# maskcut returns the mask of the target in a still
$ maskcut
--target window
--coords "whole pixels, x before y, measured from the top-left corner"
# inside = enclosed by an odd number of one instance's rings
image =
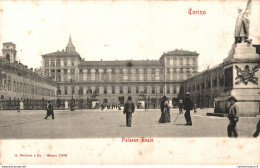
[[[57,76],[57,80],[56,78],[57,81],[61,81],[61,76]]]
[[[147,81],[147,69],[145,67],[144,72],[144,81]]]
[[[80,87],[78,91],[79,96],[82,96],[83,94],[83,87]]]
[[[115,86],[112,86],[112,94],[115,94]]]
[[[87,89],[87,94],[92,94],[92,90],[91,89]]]
[[[72,94],[75,94],[75,88],[76,87],[72,86]]]
[[[75,60],[71,60],[71,65],[74,66],[75,64]]]
[[[180,65],[183,65],[183,58],[180,58]]]
[[[64,89],[64,94],[67,95],[67,86],[65,86]]]
[[[54,67],[55,65],[55,61],[53,60],[51,60],[51,66]]]
[[[104,94],[107,94],[107,86],[104,86]]]
[[[67,60],[64,60],[64,66],[67,66]]]
[[[161,87],[160,85],[160,94],[163,94],[163,90],[164,90],[162,85]]]
[[[178,93],[177,92],[177,86],[174,86],[174,94]]]
[[[136,86],[136,93],[139,94],[139,86]]]
[[[49,61],[47,60],[45,60],[45,67],[49,67]]]
[[[61,95],[61,92],[60,87],[57,87],[57,95]]]
[[[12,81],[8,80],[8,91],[11,91],[11,82]]]
[[[131,86],[128,86],[128,94],[131,94]]]
[[[152,94],[155,94],[155,86],[152,86]]]
[[[14,80],[13,85],[13,91],[16,92],[16,82]]]
[[[144,86],[144,94],[147,94],[147,86]]]
[[[56,62],[56,66],[59,67],[60,67],[60,60],[59,58]]]
[[[186,58],[186,64],[189,65],[190,63],[190,58]]]
[[[196,65],[196,58],[193,58],[192,61],[193,61],[193,65]]]
[[[167,94],[170,94],[170,86],[168,84],[167,89]]]
[[[123,94],[123,86],[120,86],[120,94]]]

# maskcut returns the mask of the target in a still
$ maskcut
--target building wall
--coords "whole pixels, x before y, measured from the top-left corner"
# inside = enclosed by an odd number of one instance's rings
[[[48,54],[42,55],[43,61],[43,65],[42,65],[44,73],[55,79],[58,84],[57,89],[57,95],[59,99],[69,100],[73,97],[77,99],[83,99],[90,98],[92,93],[96,91],[98,94],[97,99],[102,102],[105,98],[110,103],[118,103],[119,97],[125,96],[125,101],[128,96],[132,96],[135,103],[140,99],[140,93],[143,93],[148,100],[154,98],[158,100],[160,98],[165,94],[168,98],[177,98],[181,87],[181,82],[186,79],[191,75],[196,74],[198,69],[198,64],[197,60],[199,53],[182,50],[176,50],[165,53],[157,60],[147,60],[101,61],[86,61],[82,60],[79,54],[74,50],[69,52],[63,50]]]
[[[1,80],[0,84],[1,84],[0,88],[1,92],[1,99],[4,100],[24,100],[28,99],[33,100],[50,99],[54,99],[56,95],[56,83],[46,77],[44,77],[31,69],[29,69],[25,66],[17,62],[11,63],[4,58],[0,58],[1,70]]]
[[[219,97],[224,88],[224,71],[223,66],[224,65],[220,64],[210,69],[203,71],[196,75],[191,77],[183,82],[183,86],[184,92],[182,93],[190,92],[193,101],[197,106],[198,107],[204,107],[208,108],[210,107],[214,107],[214,98],[215,98]]]

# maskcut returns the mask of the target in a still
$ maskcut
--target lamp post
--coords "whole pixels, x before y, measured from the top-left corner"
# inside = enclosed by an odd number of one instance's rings
[[[71,96],[72,94],[71,101],[71,106],[70,104],[71,109],[69,110],[73,111],[75,110],[74,107],[75,107],[74,98],[72,90],[71,91]],[[72,88],[73,80],[71,78],[71,90]]]

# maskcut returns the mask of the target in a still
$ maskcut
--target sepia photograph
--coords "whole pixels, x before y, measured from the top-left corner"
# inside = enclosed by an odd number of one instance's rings
[[[258,166],[260,162],[259,138],[260,124],[260,87],[259,83],[260,73],[260,0],[212,0],[147,1],[79,0],[50,1],[46,0],[12,1],[2,0],[0,4],[0,41],[1,45],[0,62],[0,164],[17,166],[44,165],[191,165],[215,165]]]

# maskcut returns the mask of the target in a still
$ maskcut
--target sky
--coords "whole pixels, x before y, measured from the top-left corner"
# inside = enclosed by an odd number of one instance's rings
[[[220,1],[216,0],[212,1],[203,0],[201,1],[53,1],[0,1],[0,43],[9,42],[16,43],[18,60],[29,67],[36,68],[40,68],[42,59],[41,55],[53,52],[60,51],[65,48],[71,35],[73,43],[81,57],[88,61],[95,60],[144,60],[148,59],[158,60],[163,53],[171,50],[180,49],[199,52],[199,71],[203,70],[223,62],[223,59],[227,57],[232,45],[234,41],[234,31],[238,7],[245,9],[248,0],[232,1]],[[256,0],[252,0],[252,10],[250,18],[250,37],[253,41],[253,44],[260,44],[260,1]],[[190,15],[188,12],[190,8],[194,11],[205,11],[206,15]]]

